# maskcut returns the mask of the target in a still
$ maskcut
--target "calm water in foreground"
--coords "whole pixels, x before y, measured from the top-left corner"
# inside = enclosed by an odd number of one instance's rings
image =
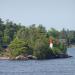
[[[39,61],[41,60],[35,60],[21,61],[14,61],[4,60],[0,60],[0,75],[75,75],[75,48],[69,48],[68,50],[68,54],[73,56],[74,57],[63,59],[58,59],[44,60]]]

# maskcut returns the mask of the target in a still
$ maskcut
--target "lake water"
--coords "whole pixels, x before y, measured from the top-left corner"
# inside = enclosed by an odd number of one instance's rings
[[[75,75],[75,48],[69,48],[68,50],[68,54],[74,56],[70,58],[60,59],[43,60],[35,60],[21,61],[14,61],[4,60],[0,60],[0,75]]]

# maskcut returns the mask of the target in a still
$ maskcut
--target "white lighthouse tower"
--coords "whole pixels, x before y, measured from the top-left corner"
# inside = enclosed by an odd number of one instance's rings
[[[49,44],[50,48],[53,48],[53,41],[51,36],[50,38],[50,43],[49,41],[50,45]]]

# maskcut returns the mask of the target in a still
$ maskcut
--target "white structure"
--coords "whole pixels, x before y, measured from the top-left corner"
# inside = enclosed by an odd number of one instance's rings
[[[50,48],[53,48],[53,43],[50,43]]]

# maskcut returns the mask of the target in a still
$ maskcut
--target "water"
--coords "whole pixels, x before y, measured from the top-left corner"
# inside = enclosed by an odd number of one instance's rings
[[[74,56],[70,58],[60,59],[45,60],[35,60],[21,61],[14,61],[4,60],[0,60],[0,75],[75,75],[75,48],[69,48],[68,50],[68,54]]]

